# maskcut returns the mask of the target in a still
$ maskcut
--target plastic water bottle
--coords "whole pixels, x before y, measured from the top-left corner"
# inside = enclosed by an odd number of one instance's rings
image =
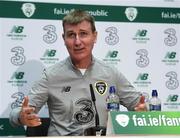
[[[106,100],[107,106],[107,110],[110,111],[119,111],[119,107],[120,109],[119,104],[119,97],[116,93],[115,86],[111,86],[109,90],[109,94]]]
[[[152,97],[149,101],[149,110],[152,111],[161,111],[161,101],[158,97],[158,93],[157,90],[152,90]]]

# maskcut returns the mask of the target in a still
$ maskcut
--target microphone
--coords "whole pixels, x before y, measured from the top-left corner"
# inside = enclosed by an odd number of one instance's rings
[[[106,128],[102,126],[99,126],[99,115],[97,111],[96,103],[96,99],[92,84],[89,85],[90,88],[91,98],[94,105],[95,111],[96,112],[95,115],[95,127],[92,127],[88,128],[84,131],[84,135],[87,136],[102,136],[100,135],[105,136],[106,132]]]
[[[94,105],[95,111],[96,112],[95,115],[95,123],[96,127],[99,126],[99,115],[97,111],[96,103],[96,99],[95,95],[92,84],[90,84],[90,91],[92,100]]]

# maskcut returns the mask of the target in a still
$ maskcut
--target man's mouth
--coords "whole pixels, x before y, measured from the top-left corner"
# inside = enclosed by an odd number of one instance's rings
[[[75,52],[83,52],[84,48],[77,48],[79,49],[74,49]]]

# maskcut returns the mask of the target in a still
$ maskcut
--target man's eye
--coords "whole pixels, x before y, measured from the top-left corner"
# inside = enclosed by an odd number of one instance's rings
[[[86,32],[81,32],[80,35],[80,37],[84,37],[88,36],[88,33]]]
[[[75,38],[76,35],[74,33],[70,33],[66,35],[68,36],[66,37],[71,38]]]

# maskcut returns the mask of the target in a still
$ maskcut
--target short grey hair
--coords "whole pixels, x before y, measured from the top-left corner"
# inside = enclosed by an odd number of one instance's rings
[[[86,11],[78,9],[74,9],[76,10],[72,10],[63,18],[62,22],[63,26],[63,30],[65,31],[64,28],[65,30],[64,26],[65,28],[65,24],[70,24],[75,25],[82,22],[82,21],[86,21],[90,22],[91,26],[92,32],[95,32],[96,30],[95,24],[95,20],[93,16],[91,15]]]

